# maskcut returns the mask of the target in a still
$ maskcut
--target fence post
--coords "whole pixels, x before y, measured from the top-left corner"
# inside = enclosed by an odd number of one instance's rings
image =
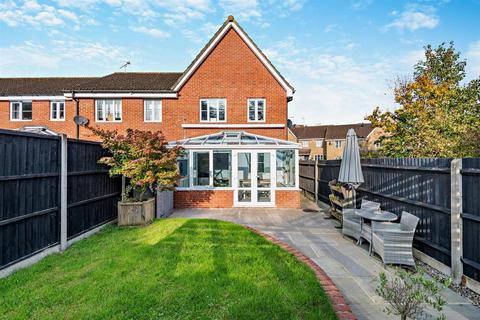
[[[318,160],[319,159],[315,158],[314,169],[314,187],[315,199],[315,203],[318,204],[318,190],[319,192],[318,183]]]
[[[461,259],[463,251],[462,238],[462,219],[461,215],[463,210],[462,181],[461,168],[462,170],[462,159],[453,159],[451,163],[451,273],[452,281],[457,284],[461,283],[463,272],[463,265]]]
[[[64,134],[62,134],[60,144],[61,161],[60,168],[60,250],[63,251],[67,249],[67,153],[67,136]]]

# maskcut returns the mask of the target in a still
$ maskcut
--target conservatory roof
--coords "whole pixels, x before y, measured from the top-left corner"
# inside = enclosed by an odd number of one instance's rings
[[[297,143],[253,134],[242,131],[223,131],[214,134],[206,135],[184,139],[182,140],[170,142],[169,145],[174,146],[178,146],[189,149],[196,148],[246,148],[244,149],[253,148],[285,148],[296,149],[301,146]]]

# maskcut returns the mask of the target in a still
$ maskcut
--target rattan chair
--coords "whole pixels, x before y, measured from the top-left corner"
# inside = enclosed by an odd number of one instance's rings
[[[361,205],[361,209],[343,209],[342,226],[342,234],[353,238],[361,242],[361,218],[355,214],[355,210],[380,210],[380,203],[375,202],[362,199]],[[371,232],[369,226],[364,225],[364,228],[368,228],[368,237],[367,241],[371,242],[370,236]]]
[[[373,251],[377,253],[382,259],[384,265],[390,264],[405,265],[416,267],[412,252],[412,247],[413,239],[419,218],[405,211],[402,214],[400,223],[378,222],[373,221],[372,225],[373,231],[372,241],[373,247]]]

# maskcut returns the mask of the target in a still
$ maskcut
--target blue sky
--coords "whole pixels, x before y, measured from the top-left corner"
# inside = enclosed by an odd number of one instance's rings
[[[385,109],[395,109],[392,96],[392,80],[397,76],[411,76],[413,63],[421,59],[424,45],[451,41],[467,60],[468,79],[480,77],[480,0],[444,0],[392,1],[356,0],[349,1],[257,0],[152,0],[148,1],[128,0],[82,0],[20,1],[0,0],[0,76],[98,76],[117,71],[126,60],[133,62],[128,71],[182,71],[228,16],[231,13],[296,89],[294,101],[290,103],[290,114],[295,123],[320,124],[359,122],[377,105]]]

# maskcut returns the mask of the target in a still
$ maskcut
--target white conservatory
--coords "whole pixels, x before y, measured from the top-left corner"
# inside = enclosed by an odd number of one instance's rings
[[[299,191],[299,161],[298,151],[300,147],[298,143],[257,135],[241,131],[225,131],[217,133],[171,142],[170,146],[180,146],[185,150],[184,154],[178,161],[181,178],[176,191],[232,191],[233,203],[225,203],[225,207],[275,207],[280,202],[275,199],[284,191]]]

